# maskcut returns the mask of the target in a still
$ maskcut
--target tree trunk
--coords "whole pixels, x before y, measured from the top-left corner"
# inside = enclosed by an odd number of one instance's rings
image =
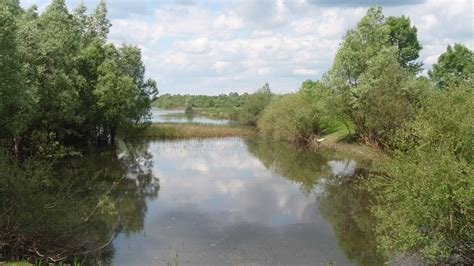
[[[117,127],[112,127],[110,130],[110,141],[113,146],[115,144],[116,128]]]
[[[14,152],[17,160],[19,157],[19,145],[17,137],[14,137],[13,140],[14,148]]]

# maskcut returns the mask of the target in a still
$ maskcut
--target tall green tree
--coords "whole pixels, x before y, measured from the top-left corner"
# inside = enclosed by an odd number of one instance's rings
[[[77,109],[79,100],[79,96],[75,86],[77,82],[77,77],[74,63],[80,47],[80,33],[73,17],[69,12],[65,4],[64,0],[54,0],[41,15],[38,19],[39,35],[39,68],[41,69],[38,79],[38,91],[40,114],[37,121],[40,127],[55,133],[62,138],[72,133],[65,130],[78,122]]]
[[[368,68],[360,77],[358,85],[354,88],[353,93],[357,100],[351,106],[351,113],[353,121],[356,127],[358,136],[367,142],[374,142],[381,147],[387,147],[390,138],[399,127],[408,120],[414,118],[418,107],[420,98],[427,85],[424,79],[418,79],[408,70],[402,67],[397,60],[397,54],[396,49],[392,48],[386,48],[368,62]]]
[[[118,50],[119,55],[118,59],[119,65],[123,74],[131,77],[136,88],[137,88],[135,101],[136,107],[133,111],[134,120],[138,123],[142,118],[146,118],[149,116],[151,104],[158,92],[155,80],[145,78],[145,67],[141,56],[141,52],[139,48],[135,46],[124,44]]]
[[[23,80],[23,76],[21,66],[19,62],[19,56],[17,46],[17,21],[15,17],[19,14],[20,7],[18,1],[5,1],[0,4],[0,97],[0,138],[5,138],[10,141],[13,146],[16,153],[18,154],[20,139],[22,134],[27,128],[29,124],[29,110],[30,98]]]
[[[0,2],[1,14],[1,52],[0,125],[0,140],[18,143],[22,136],[30,146],[26,151],[34,153],[41,147],[61,147],[65,144],[75,144],[113,141],[117,130],[122,127],[145,122],[150,115],[151,102],[157,93],[156,82],[150,79],[145,79],[145,69],[139,48],[129,45],[124,45],[118,49],[106,42],[110,26],[105,1],[101,1],[97,8],[90,14],[82,3],[70,14],[64,0],[52,0],[43,13],[38,14],[36,5],[24,10],[20,6],[18,0],[6,0]]]
[[[110,21],[107,17],[107,8],[105,0],[100,0],[99,4],[92,14],[88,17],[89,29],[89,33],[91,38],[97,38],[105,42],[107,40],[107,36],[112,25]]]
[[[97,86],[94,93],[97,98],[98,107],[102,115],[103,128],[102,129],[102,141],[106,141],[110,136],[110,141],[114,143],[117,130],[120,126],[126,125],[135,108],[135,98],[137,89],[131,77],[122,73],[117,63],[113,60],[107,59],[99,66],[99,76]]]
[[[421,72],[423,64],[416,61],[419,57],[419,52],[421,51],[422,47],[417,38],[417,28],[414,26],[412,26],[409,18],[404,16],[398,17],[394,17],[392,16],[387,18],[385,22],[389,29],[389,43],[397,48],[397,59],[400,65],[404,68],[409,70],[414,73]]]
[[[456,86],[463,82],[474,79],[474,52],[462,44],[456,44],[453,46],[448,45],[446,52],[445,52],[439,56],[437,64],[434,64],[432,69],[428,73],[429,77],[438,88],[445,89],[451,86]]]
[[[335,88],[345,93],[352,87],[356,86],[360,75],[366,71],[367,67],[367,62],[381,51],[383,47],[386,47],[389,42],[389,29],[384,23],[384,17],[381,7],[373,7],[368,10],[366,15],[358,22],[355,28],[351,29],[347,32],[341,45],[336,54],[332,68],[330,71],[331,80],[336,86]]]
[[[421,46],[418,42],[416,35],[416,28],[411,26],[408,17],[390,17],[385,20],[381,7],[373,7],[368,10],[366,15],[357,23],[356,27],[348,31],[335,57],[333,65],[326,78],[334,91],[334,103],[338,105],[338,117],[350,119],[356,126],[356,130],[359,136],[367,140],[374,140],[378,142],[387,137],[387,124],[382,126],[379,114],[389,111],[384,104],[388,106],[393,102],[398,102],[401,90],[402,80],[415,78],[414,76],[421,68],[421,64],[416,62]],[[387,60],[386,68],[375,66],[381,64],[381,60]],[[405,87],[404,90],[415,89],[417,85]],[[403,112],[394,115],[402,117],[407,114]],[[407,92],[406,94],[416,95],[416,92]],[[394,74],[385,70],[392,69]],[[403,109],[392,106],[399,111]],[[396,122],[391,128],[400,123]],[[386,51],[391,51],[389,56]],[[377,75],[385,75],[378,78]],[[377,102],[383,98],[383,102]]]
[[[257,122],[261,115],[264,110],[272,100],[273,95],[267,82],[261,88],[254,93],[248,96],[245,102],[242,106],[239,119],[242,124],[253,126],[257,126]]]

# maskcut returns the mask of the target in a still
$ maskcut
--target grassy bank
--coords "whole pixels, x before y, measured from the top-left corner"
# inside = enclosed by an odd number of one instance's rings
[[[236,120],[237,116],[238,116],[239,110],[238,108],[227,107],[224,107],[220,108],[193,108],[194,115],[195,114],[206,116],[211,118],[222,119]]]
[[[197,124],[188,124],[166,123],[161,123],[157,124],[154,124],[137,135],[141,137],[156,138],[198,138],[221,137],[244,136],[252,136],[256,135],[256,130],[252,128],[247,127],[243,127],[228,125],[219,125]]]

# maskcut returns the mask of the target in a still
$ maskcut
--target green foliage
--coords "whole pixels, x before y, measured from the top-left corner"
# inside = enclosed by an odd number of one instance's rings
[[[472,263],[472,240],[474,236],[473,202],[474,194],[474,169],[472,165],[474,145],[474,113],[472,107],[474,96],[472,82],[444,91],[435,91],[423,101],[421,110],[415,120],[406,123],[393,139],[395,150],[391,159],[381,164],[378,170],[379,174],[374,174],[370,184],[377,197],[377,204],[374,208],[378,221],[377,230],[382,250],[388,255],[419,252],[429,262]]]
[[[23,81],[23,76],[19,62],[20,56],[17,47],[17,24],[15,20],[15,14],[20,9],[18,1],[8,1],[0,3],[0,97],[0,138],[12,139],[17,145],[21,136],[26,130],[29,125],[31,114],[30,104],[32,104],[32,100]]]
[[[194,105],[192,100],[188,100],[186,104],[185,113],[186,114],[193,114],[193,107]]]
[[[336,55],[333,66],[327,76],[328,82],[335,92],[332,99],[333,105],[339,109],[334,111],[335,115],[347,123],[354,123],[357,135],[365,141],[376,143],[380,146],[384,146],[392,131],[412,116],[416,109],[417,97],[422,89],[428,85],[421,79],[416,79],[414,75],[421,69],[421,64],[415,62],[421,48],[416,36],[416,28],[411,26],[408,17],[390,17],[385,20],[381,8],[370,8],[366,16],[361,19],[355,28],[348,31],[341,46]]]
[[[406,121],[414,117],[418,104],[419,99],[427,87],[427,83],[422,79],[418,79],[412,74],[400,66],[397,60],[393,49],[387,49],[382,51],[368,62],[367,70],[360,76],[358,85],[353,90],[353,95],[355,99],[351,105],[351,116],[356,128],[358,136],[368,142],[375,142],[381,147],[387,144],[389,139],[395,130],[399,127]]]
[[[389,43],[397,48],[397,60],[402,67],[406,69],[415,74],[422,70],[422,63],[414,61],[419,58],[419,53],[422,47],[417,38],[417,30],[415,26],[411,26],[410,19],[404,16],[399,17],[388,17],[385,22],[389,29]]]
[[[344,40],[336,54],[332,68],[329,73],[331,80],[334,84],[336,89],[342,93],[347,94],[346,97],[350,97],[350,89],[358,84],[359,76],[367,70],[367,62],[381,51],[383,47],[388,46],[390,35],[390,30],[384,23],[384,17],[382,13],[382,8],[378,7],[376,8],[372,7],[368,11],[366,15],[358,22],[356,27],[348,31],[344,37]]]
[[[325,117],[325,113],[324,100],[328,91],[319,82],[305,81],[299,93],[294,93],[279,97],[275,97],[270,104],[266,107],[258,121],[258,128],[260,132],[264,137],[280,141],[286,141],[296,143],[306,143],[314,141],[319,136],[323,133],[322,123]]]
[[[137,232],[143,229],[143,220],[146,210],[146,200],[157,196],[159,185],[153,177],[151,170],[150,155],[146,153],[147,146],[139,145],[129,146],[119,143],[117,152],[124,156],[117,160],[115,149],[72,160],[63,160],[59,166],[52,166],[49,162],[35,159],[31,159],[21,162],[10,157],[7,152],[0,150],[0,209],[0,260],[20,259],[24,258],[34,263],[37,258],[47,263],[51,260],[62,261],[74,255],[78,256],[80,260],[87,259],[92,260],[100,253],[107,255],[107,249],[112,249],[109,245],[111,240],[120,232],[126,233]],[[85,264],[97,264],[90,262]]]
[[[177,95],[165,94],[161,95],[153,102],[153,106],[165,109],[182,109],[186,108],[186,101],[192,101],[194,107],[199,108],[237,108],[243,105],[248,94],[246,93],[240,95],[237,93],[230,93],[228,94],[222,94],[217,96],[201,95],[187,95],[175,94]]]
[[[267,82],[265,85],[254,93],[249,95],[246,100],[242,106],[239,118],[239,122],[245,125],[256,126],[257,122],[261,115],[263,111],[272,100],[273,95]]]
[[[456,86],[462,82],[474,79],[474,53],[468,48],[461,44],[456,44],[452,47],[449,45],[446,52],[445,52],[439,56],[437,64],[433,64],[433,69],[428,72],[430,78],[438,88],[445,89],[451,86]]]
[[[17,153],[21,150],[35,150],[33,132],[38,132],[43,135],[55,136],[60,145],[113,142],[118,128],[143,123],[150,117],[150,109],[153,98],[157,93],[156,82],[144,78],[145,71],[139,48],[127,44],[117,48],[112,45],[107,45],[107,34],[111,25],[108,19],[105,1],[101,1],[96,10],[89,15],[85,6],[81,5],[71,14],[67,8],[64,0],[53,0],[43,13],[38,14],[35,6],[25,10],[21,9],[17,1],[9,1],[0,2],[0,27],[1,43],[0,70],[2,74],[0,80],[0,138],[15,147]],[[21,144],[32,146],[20,148]]]

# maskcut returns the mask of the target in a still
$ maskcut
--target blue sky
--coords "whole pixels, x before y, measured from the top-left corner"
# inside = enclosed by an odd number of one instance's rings
[[[273,91],[282,93],[296,91],[305,79],[319,79],[331,65],[334,55],[345,32],[354,25],[365,13],[369,5],[377,4],[383,6],[385,15],[408,15],[418,30],[418,37],[424,47],[420,57],[427,71],[448,45],[457,42],[474,49],[474,2],[470,0],[315,0],[206,0],[202,1],[194,0],[108,0],[109,16],[113,24],[109,37],[110,41],[117,44],[127,42],[141,47],[147,76],[156,79],[161,93],[218,94],[232,92],[251,92],[268,82]],[[83,2],[92,10],[100,0],[65,0],[71,9]],[[51,0],[20,0],[23,7],[36,3],[42,11]]]

